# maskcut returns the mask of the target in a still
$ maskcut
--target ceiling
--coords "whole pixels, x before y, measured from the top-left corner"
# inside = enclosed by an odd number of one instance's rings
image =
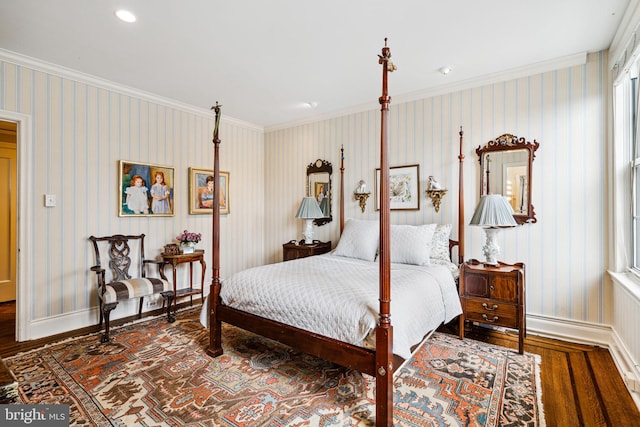
[[[357,108],[377,108],[381,89],[381,69],[377,57],[387,37],[397,71],[390,76],[389,91],[392,97],[409,97],[413,94],[580,53],[597,51],[608,48],[630,0],[395,0],[391,1],[371,0],[233,0],[99,0],[0,0],[0,44],[1,48],[206,110],[218,101],[223,105],[223,114],[267,129]],[[113,15],[121,7],[137,15],[137,22],[128,25]],[[452,70],[446,77],[437,70],[449,66]],[[318,103],[313,108],[305,103]]]

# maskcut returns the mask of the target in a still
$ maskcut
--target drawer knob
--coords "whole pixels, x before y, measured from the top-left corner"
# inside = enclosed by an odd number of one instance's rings
[[[498,320],[499,318],[498,316],[494,316],[493,319],[489,319],[487,315],[486,314],[482,314],[482,318],[486,321],[489,322],[494,322]]]
[[[493,311],[497,309],[498,309],[498,305],[494,304],[490,307],[489,307],[487,303],[483,303],[482,306],[485,309],[489,311]]]

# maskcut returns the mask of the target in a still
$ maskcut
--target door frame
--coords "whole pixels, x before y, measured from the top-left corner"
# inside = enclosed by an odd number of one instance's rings
[[[32,317],[31,308],[31,290],[27,284],[32,283],[32,273],[35,267],[32,258],[26,255],[31,252],[30,247],[35,244],[31,230],[35,227],[28,227],[33,224],[34,206],[38,196],[34,194],[32,169],[33,155],[32,119],[30,115],[0,109],[0,120],[4,121],[15,122],[17,126],[17,202],[16,234],[17,252],[16,261],[17,265],[16,274],[16,341],[25,341],[30,339],[30,321]]]

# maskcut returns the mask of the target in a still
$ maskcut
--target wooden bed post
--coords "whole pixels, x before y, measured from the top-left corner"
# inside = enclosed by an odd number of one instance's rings
[[[342,144],[340,152],[341,161],[340,170],[340,194],[339,205],[340,213],[339,211],[340,217],[340,235],[341,237],[344,227],[344,147]]]
[[[221,112],[221,106],[216,101],[216,105],[212,108],[215,112],[215,123],[213,135],[214,153],[214,176],[212,212],[212,256],[213,272],[208,301],[209,329],[210,333],[209,346],[206,353],[214,358],[222,354],[221,335],[221,322],[217,317],[217,304],[219,300],[220,288],[220,253],[219,249],[220,221],[219,190],[220,192],[219,175],[219,146],[221,142],[218,135]]]
[[[459,187],[458,196],[459,194],[458,203],[458,242],[458,265],[462,265],[464,262],[464,192],[463,169],[464,156],[463,153],[463,133],[462,126],[460,126],[459,137]]]
[[[391,54],[385,37],[385,45],[379,58],[379,64],[382,64],[382,94],[379,100],[381,105],[380,182],[380,241],[379,245],[380,297],[379,321],[376,330],[376,355],[375,359],[376,379],[376,427],[392,426],[393,412],[393,330],[390,317],[390,201],[388,150],[388,129],[387,125],[389,108],[391,98],[388,94],[387,87],[387,78],[388,72],[394,71],[395,67],[390,60]]]
[[[212,223],[213,240],[212,245],[213,274],[207,308],[209,317],[210,338],[207,354],[214,357],[222,354],[221,336],[222,330],[222,321],[288,345],[310,355],[322,358],[376,377],[376,427],[393,425],[393,374],[403,359],[393,353],[393,330],[391,319],[390,211],[388,117],[391,98],[388,94],[387,81],[388,73],[397,69],[390,60],[391,54],[385,37],[385,43],[378,61],[382,66],[382,94],[379,99],[381,107],[380,175],[379,266],[379,318],[375,329],[376,345],[375,351],[315,333],[275,320],[262,317],[222,304],[220,300],[220,252],[219,248],[220,206],[216,203],[220,189],[219,174],[219,146],[221,142],[218,136],[221,106],[217,102],[214,108],[216,115],[213,139],[214,147],[214,197]],[[459,260],[464,261],[464,221],[463,172],[462,127],[460,131],[459,212],[459,242],[450,240],[450,248],[459,243]],[[340,220],[340,233],[342,234],[344,223],[344,147],[341,147]]]

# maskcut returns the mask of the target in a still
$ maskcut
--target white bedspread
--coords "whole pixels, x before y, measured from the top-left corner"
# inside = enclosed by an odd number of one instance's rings
[[[363,346],[363,341],[377,324],[379,307],[379,267],[377,262],[369,262],[327,254],[243,270],[222,281],[220,297],[224,305],[359,346]],[[411,347],[420,342],[426,334],[461,313],[460,301],[451,272],[441,265],[420,266],[391,263],[391,320],[393,327],[393,352],[406,359],[411,356]]]

